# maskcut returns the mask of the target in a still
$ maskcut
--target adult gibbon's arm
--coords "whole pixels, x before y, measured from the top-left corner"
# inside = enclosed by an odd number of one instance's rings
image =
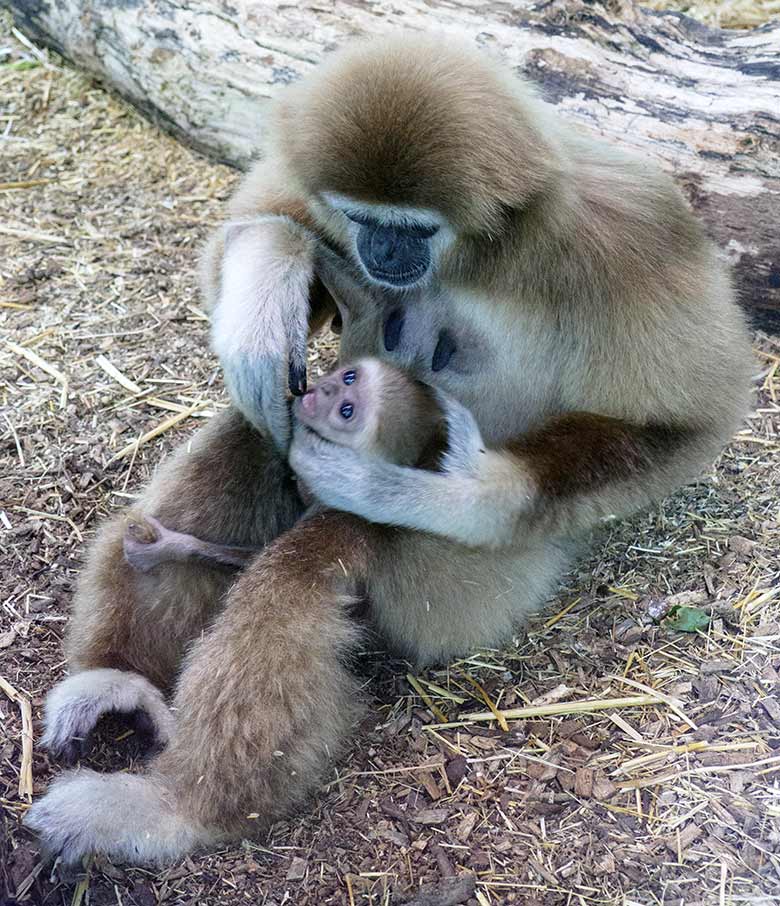
[[[338,449],[317,437],[296,435],[289,458],[294,469],[325,505],[354,513],[368,520],[433,533],[473,547],[511,544],[518,531],[540,520],[551,530],[574,531],[591,526],[602,517],[625,514],[662,496],[694,476],[701,464],[714,456],[728,437],[709,430],[658,423],[636,424],[620,419],[578,411],[553,418],[536,430],[496,450],[487,450],[471,413],[455,401],[443,398],[450,440],[440,473],[407,468],[363,457],[351,450]]]
[[[289,410],[285,395],[288,386],[296,396],[306,391],[306,347],[309,334],[320,327],[335,311],[335,304],[314,272],[315,239],[305,205],[281,188],[292,183],[281,164],[272,160],[262,160],[249,174],[230,203],[228,220],[211,237],[201,260],[201,281],[207,305],[212,310],[212,345],[222,364],[231,399],[249,421],[261,430],[270,430],[276,444],[284,453],[289,445],[291,428]]]

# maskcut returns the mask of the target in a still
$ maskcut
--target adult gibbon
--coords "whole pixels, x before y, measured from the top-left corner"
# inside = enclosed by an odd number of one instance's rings
[[[747,334],[727,273],[672,181],[653,166],[581,135],[551,113],[525,84],[483,56],[452,41],[405,34],[357,45],[334,56],[300,84],[281,91],[259,164],[245,177],[204,257],[204,286],[213,310],[213,337],[235,408],[216,417],[164,465],[129,515],[102,527],[83,574],[67,639],[71,675],[52,691],[46,707],[46,741],[55,754],[71,755],[105,711],[145,709],[166,746],[141,775],[68,772],[31,808],[27,819],[47,848],[71,863],[93,850],[132,862],[166,861],[198,846],[251,833],[301,804],[352,727],[356,686],[345,657],[361,640],[347,605],[358,590],[367,594],[370,623],[397,650],[419,663],[439,661],[478,645],[497,645],[549,594],[569,557],[571,542],[606,516],[628,514],[694,477],[722,449],[747,409],[751,363]],[[341,321],[341,362],[375,356],[444,393],[449,441],[439,470],[400,464],[306,430],[293,434],[286,389],[304,392],[306,336],[335,314]],[[237,577],[213,562],[171,562],[143,573],[123,557],[126,523],[149,515],[168,529],[218,545],[264,548]],[[305,514],[295,475],[323,506]],[[484,577],[481,595],[467,587],[474,574]],[[172,717],[162,695],[174,692]]]

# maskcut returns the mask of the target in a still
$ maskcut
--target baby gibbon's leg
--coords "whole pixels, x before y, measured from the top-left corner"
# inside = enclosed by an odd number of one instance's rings
[[[171,689],[186,648],[209,625],[236,573],[206,562],[163,563],[143,573],[128,564],[123,548],[127,525],[151,514],[173,530],[192,533],[207,541],[259,548],[293,524],[302,509],[289,469],[271,441],[253,429],[234,409],[215,416],[162,465],[148,489],[128,513],[110,521],[99,530],[79,582],[65,645],[71,674],[53,689],[46,703],[44,740],[55,755],[73,759],[101,716],[108,711],[143,711],[151,720],[159,742],[166,742],[170,734],[169,715],[160,691]]]

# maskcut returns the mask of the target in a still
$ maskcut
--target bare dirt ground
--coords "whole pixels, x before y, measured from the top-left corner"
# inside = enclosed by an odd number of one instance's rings
[[[233,185],[236,175],[189,153],[83,77],[17,40],[6,20],[0,29],[0,731],[0,903],[101,904],[421,904],[770,904],[780,899],[780,342],[756,337],[758,409],[712,471],[654,511],[606,530],[548,608],[513,645],[416,676],[382,653],[367,653],[362,666],[373,705],[351,749],[307,812],[275,827],[265,839],[190,859],[157,873],[94,861],[73,881],[54,876],[20,822],[31,796],[40,796],[56,768],[37,743],[42,699],[64,670],[60,645],[76,573],[99,519],[126,506],[162,458],[225,400],[193,277],[197,249]],[[118,723],[107,727],[92,764],[127,766],[139,754],[133,738]],[[676,605],[690,606],[694,632],[681,632],[663,613]],[[504,711],[541,705],[541,715],[505,720]],[[598,711],[578,711],[578,702],[628,699]],[[326,362],[334,345],[325,337],[312,355]],[[131,444],[153,431],[160,433],[135,449]],[[35,732],[24,730],[28,704]]]

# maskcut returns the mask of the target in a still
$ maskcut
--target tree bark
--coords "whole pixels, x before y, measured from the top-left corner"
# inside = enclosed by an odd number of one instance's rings
[[[156,121],[207,155],[238,167],[247,167],[262,132],[266,101],[282,86],[309,71],[325,54],[355,36],[379,34],[402,27],[464,34],[538,82],[544,95],[570,122],[655,159],[674,175],[735,269],[741,300],[759,326],[780,330],[780,21],[747,32],[713,30],[679,14],[647,11],[626,0],[551,0],[536,3],[489,0],[327,0],[291,4],[288,0],[0,0],[15,15],[18,26],[36,41],[50,46],[112,87]]]

